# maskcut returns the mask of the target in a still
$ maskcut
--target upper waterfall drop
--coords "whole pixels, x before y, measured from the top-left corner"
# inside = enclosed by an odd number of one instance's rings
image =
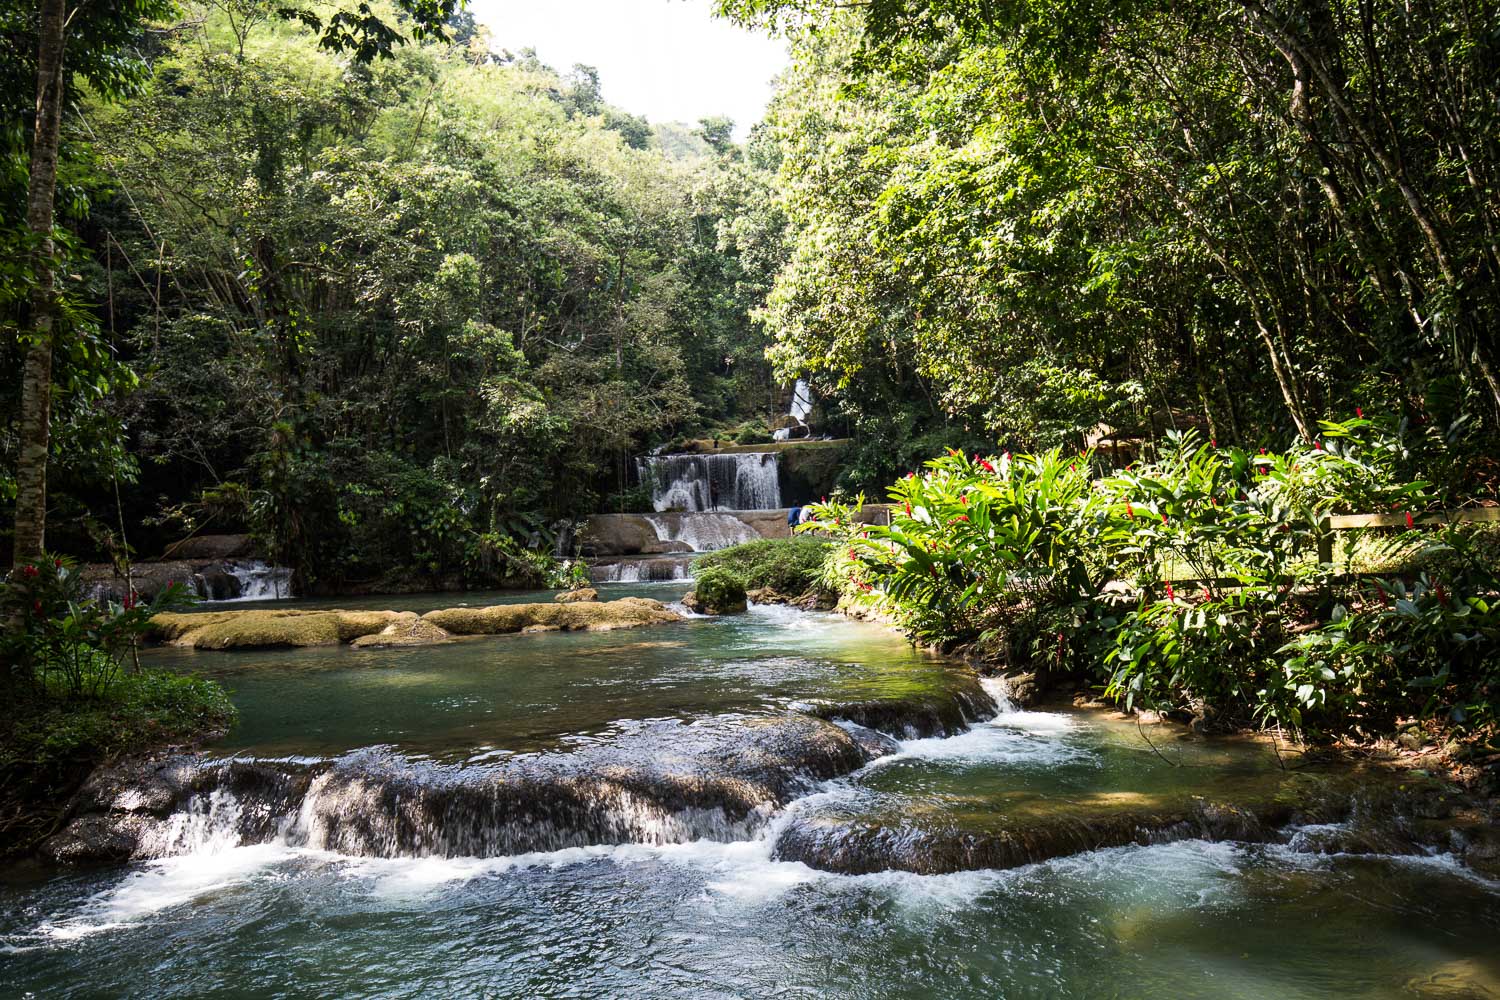
[[[746,452],[745,453],[679,454],[648,456],[636,459],[641,483],[651,485],[653,508],[659,512],[673,511],[700,512],[714,510],[766,510],[780,508],[781,502],[777,457],[774,453]]]
[[[790,440],[793,430],[807,428],[807,419],[812,409],[812,397],[810,385],[805,379],[798,379],[795,383],[787,415],[797,422],[795,427],[783,427],[776,430],[773,435],[774,440],[781,441]]]

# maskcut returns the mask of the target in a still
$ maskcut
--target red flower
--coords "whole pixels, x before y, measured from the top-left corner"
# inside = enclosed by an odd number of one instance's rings
[[[961,504],[966,506],[968,501],[967,500],[967,495],[960,496]]]
[[[1166,514],[1163,513],[1160,515],[1163,526],[1168,524],[1168,519]]]
[[[856,550],[851,547],[848,551],[848,557],[851,561],[857,558]]]
[[[1355,411],[1357,418],[1363,418],[1363,412],[1361,406],[1356,406]]]
[[[1314,444],[1315,450],[1322,451],[1323,447],[1320,441],[1315,441]]]
[[[1169,600],[1175,601],[1175,593],[1170,581],[1163,581],[1165,586],[1166,592]]]
[[[970,519],[967,514],[960,514],[949,523],[955,523],[961,521],[968,522]]]
[[[1077,467],[1076,463],[1071,463],[1070,466],[1070,470],[1072,471],[1076,471]]]
[[[1406,525],[1409,530],[1414,528],[1414,520],[1410,511],[1406,511],[1405,514]]]
[[[1260,447],[1259,452],[1262,456],[1266,454],[1266,448],[1264,447]]]
[[[989,473],[994,474],[996,471],[993,465],[984,459],[979,459],[979,465]]]
[[[1218,445],[1216,439],[1211,439],[1210,443],[1212,448],[1217,449]]]
[[[1203,602],[1211,602],[1213,598],[1210,590],[1206,587],[1204,587],[1203,592]]]
[[[1435,593],[1439,600],[1443,605],[1447,606],[1448,600],[1446,593],[1442,585],[1439,583],[1434,586]]]
[[[38,571],[36,566],[27,563],[22,569],[22,574],[29,578],[34,578],[38,576]]]
[[[1374,585],[1378,595],[1383,604],[1389,605],[1390,601],[1389,597],[1382,584],[1377,581]]]
[[[1129,502],[1127,502],[1127,517],[1133,520],[1135,515],[1134,516],[1133,505]]]
[[[905,505],[905,513],[908,517],[912,516],[912,509],[911,505],[908,501]]]
[[[60,557],[54,559],[54,567],[60,569],[62,566],[62,561]]]

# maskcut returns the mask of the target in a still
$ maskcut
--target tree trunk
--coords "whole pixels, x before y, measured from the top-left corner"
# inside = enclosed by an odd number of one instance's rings
[[[35,283],[30,302],[31,320],[23,372],[13,562],[18,565],[36,560],[43,553],[46,515],[46,486],[55,316],[54,197],[60,143],[65,25],[65,0],[41,0],[35,130],[31,152],[28,200],[28,227],[34,240]]]

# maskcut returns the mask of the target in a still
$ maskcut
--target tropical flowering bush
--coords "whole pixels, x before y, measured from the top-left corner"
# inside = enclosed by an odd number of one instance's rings
[[[1262,700],[1267,716],[1300,728],[1305,713],[1331,717],[1345,725],[1385,727],[1401,716],[1437,716],[1462,729],[1494,731],[1500,693],[1500,570],[1479,553],[1467,533],[1449,526],[1423,550],[1448,572],[1441,579],[1422,571],[1414,580],[1374,579],[1352,594],[1350,604],[1337,603],[1325,624],[1296,636],[1279,651],[1286,656]]]
[[[1388,428],[1361,415],[1342,423],[1323,423],[1320,439],[1276,453],[1220,447],[1191,433],[1169,435],[1152,461],[1107,473],[1089,453],[983,457],[948,453],[890,488],[890,524],[863,524],[861,502],[817,504],[811,529],[836,539],[828,570],[849,601],[879,606],[921,641],[948,644],[1000,636],[1010,659],[1038,668],[1084,665],[1106,694],[1127,706],[1189,712],[1206,719],[1249,719],[1306,730],[1316,722],[1350,722],[1412,699],[1411,691],[1426,686],[1449,694],[1425,707],[1453,704],[1465,718],[1475,718],[1495,687],[1490,671],[1465,666],[1462,696],[1435,660],[1453,654],[1464,664],[1500,658],[1488,598],[1500,585],[1471,573],[1440,595],[1435,587],[1382,583],[1388,602],[1362,600],[1319,554],[1330,513],[1377,510],[1413,512],[1428,503],[1425,484],[1394,479],[1404,453]],[[1421,546],[1428,536],[1410,529],[1390,542],[1397,546]]]
[[[49,557],[14,568],[0,587],[0,611],[7,625],[0,637],[0,654],[9,669],[11,681],[44,694],[53,693],[73,698],[98,696],[117,679],[155,613],[183,607],[193,598],[183,582],[172,582],[148,602],[131,593],[120,603],[84,599],[78,568],[67,557]]]

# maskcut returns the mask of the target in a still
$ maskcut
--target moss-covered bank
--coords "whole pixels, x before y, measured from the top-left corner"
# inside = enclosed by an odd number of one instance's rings
[[[657,601],[640,598],[625,598],[610,602],[586,601],[522,604],[436,610],[419,616],[413,612],[275,609],[159,614],[151,619],[149,637],[157,641],[198,649],[217,650],[328,646],[350,643],[364,647],[443,642],[452,636],[501,634],[527,631],[576,630],[602,631],[678,621],[681,617]]]

